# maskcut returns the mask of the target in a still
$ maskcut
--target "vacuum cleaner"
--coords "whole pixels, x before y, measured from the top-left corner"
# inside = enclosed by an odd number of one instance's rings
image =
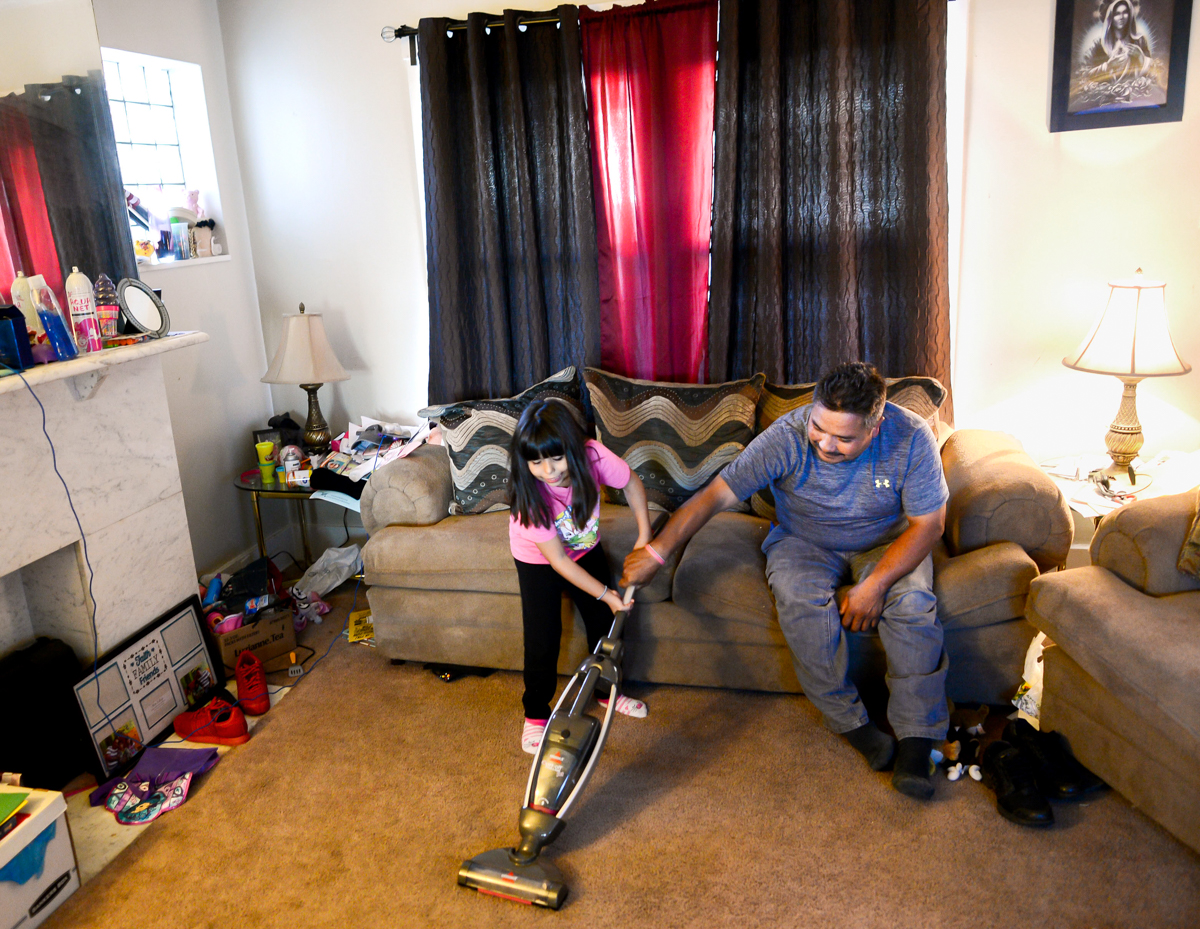
[[[539,859],[543,849],[563,833],[565,818],[587,784],[608,735],[620,690],[623,649],[622,634],[635,587],[631,586],[625,592],[623,610],[615,614],[609,633],[580,665],[554,707],[529,775],[518,821],[520,840],[515,847],[490,850],[463,862],[458,872],[458,885],[516,902],[558,910],[567,899],[568,889],[557,866]],[[609,684],[611,698],[602,722],[585,713],[599,684]]]

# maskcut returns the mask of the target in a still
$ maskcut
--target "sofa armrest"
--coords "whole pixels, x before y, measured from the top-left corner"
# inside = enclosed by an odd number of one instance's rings
[[[1064,565],[1073,539],[1073,523],[1067,503],[1050,477],[1030,458],[1016,438],[997,432],[971,429],[954,431],[942,447],[942,463],[950,494],[947,511],[946,542],[952,555],[960,555],[1003,540],[1020,544],[1042,571]]]
[[[453,490],[448,454],[444,446],[424,445],[404,458],[390,462],[372,475],[361,496],[361,515],[364,528],[370,534],[390,525],[431,525],[448,516]]]
[[[1177,564],[1182,546],[1197,512],[1197,490],[1136,501],[1114,511],[1104,518],[1093,537],[1089,551],[1093,563],[1107,569],[1135,588],[1151,596],[1161,596],[1200,589],[1200,580],[1179,570]]]

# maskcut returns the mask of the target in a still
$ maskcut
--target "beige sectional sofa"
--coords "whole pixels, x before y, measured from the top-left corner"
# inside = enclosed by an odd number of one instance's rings
[[[389,658],[516,670],[522,667],[521,609],[517,578],[508,544],[506,512],[447,516],[454,489],[446,449],[427,446],[378,470],[362,493],[361,514],[370,537],[363,552],[377,645]],[[1062,567],[1071,544],[1072,524],[1066,504],[1053,483],[1011,437],[989,431],[943,429],[942,459],[951,494],[944,541],[935,552],[935,585],[950,663],[948,692],[955,700],[1001,702],[1009,698],[1020,682],[1025,652],[1035,631],[1023,618],[1028,587],[1041,571]],[[670,560],[651,585],[639,592],[627,629],[626,677],[638,681],[800,693],[789,651],[778,626],[761,547],[770,522],[745,513],[719,514]],[[615,577],[637,534],[631,512],[625,507],[605,503],[601,510],[601,540]],[[582,625],[565,602],[560,671],[573,670],[587,650]],[[882,652],[875,634],[853,635],[853,671],[859,677],[882,673]]]
[[[1091,565],[1041,577],[1034,581],[1025,615],[1058,646],[1045,651],[1041,719],[1043,727],[1064,733],[1079,760],[1192,848],[1200,850],[1200,579],[1178,569],[1182,545],[1197,517],[1197,491],[1133,502],[1105,517],[1090,544]]]

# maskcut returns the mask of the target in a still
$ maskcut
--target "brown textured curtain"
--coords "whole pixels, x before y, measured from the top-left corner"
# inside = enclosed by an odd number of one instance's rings
[[[596,365],[600,359],[595,217],[577,7],[558,7],[561,22],[518,27],[517,18],[531,15],[506,10],[503,28],[484,25],[493,15],[471,14],[465,28],[448,32],[445,18],[421,19],[419,26],[426,194],[430,330],[429,400],[433,403],[511,395],[569,365]]]
[[[762,371],[779,384],[813,381],[832,365],[849,360],[867,360],[888,376],[930,375],[950,387],[947,182],[945,158],[945,45],[947,0],[721,0],[716,116],[712,275],[709,329],[710,379],[721,382]],[[948,398],[942,416],[953,416]]]

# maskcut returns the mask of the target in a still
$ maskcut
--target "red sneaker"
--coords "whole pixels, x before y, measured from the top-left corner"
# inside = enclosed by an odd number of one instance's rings
[[[174,721],[174,728],[177,735],[191,742],[231,745],[243,744],[249,740],[245,717],[241,710],[221,699],[217,698],[197,710],[180,714]]]
[[[270,698],[261,661],[252,652],[244,651],[239,657],[235,670],[237,686],[238,703],[246,714],[256,716],[264,714],[270,707]]]

